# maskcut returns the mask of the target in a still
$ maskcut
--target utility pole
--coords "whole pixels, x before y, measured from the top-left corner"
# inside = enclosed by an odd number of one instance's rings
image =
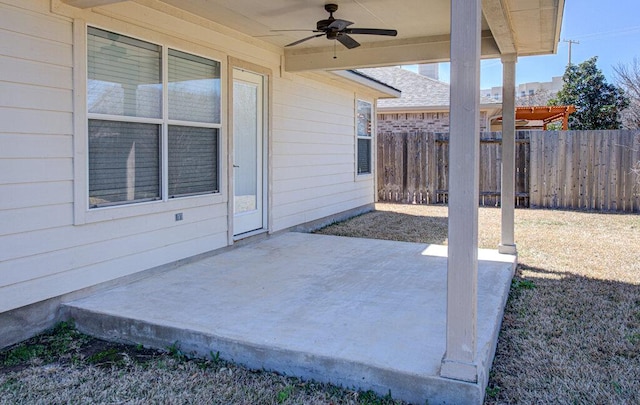
[[[572,47],[573,44],[580,44],[580,42],[575,40],[569,40],[565,39],[562,41],[568,43],[568,65],[571,65]]]

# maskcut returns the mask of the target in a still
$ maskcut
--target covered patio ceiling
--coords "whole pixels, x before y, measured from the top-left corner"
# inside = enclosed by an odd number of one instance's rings
[[[274,0],[266,1],[238,0],[63,0],[67,4],[83,8],[102,6],[129,1],[134,1],[151,7],[161,5],[175,7],[176,11],[187,12],[284,49],[284,67],[286,71],[327,70],[448,61],[450,57],[451,0],[404,0],[400,1],[370,0]],[[504,54],[516,54],[520,56],[555,53],[558,43],[565,0],[482,0],[482,58],[497,58]],[[334,17],[355,22],[352,27],[394,29],[398,31],[397,37],[362,35],[354,36],[362,46],[349,50],[337,43],[334,59],[334,42],[322,36],[291,47],[284,46],[314,33],[299,31],[274,32],[273,30],[313,30],[317,21],[329,17],[323,6],[327,3],[337,3],[339,8]]]

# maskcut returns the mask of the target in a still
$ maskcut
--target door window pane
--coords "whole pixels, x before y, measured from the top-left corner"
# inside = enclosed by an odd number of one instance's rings
[[[162,95],[161,74],[161,47],[153,44],[99,29],[88,27],[88,63],[87,104],[89,113],[152,118],[160,118],[162,109],[161,104]]]
[[[220,62],[211,60],[170,49],[169,51],[168,68],[169,81],[168,85],[169,109],[169,119],[178,120],[211,123],[220,123]]]
[[[175,196],[218,192],[218,167],[217,163],[218,153],[218,129],[181,126],[169,126],[168,137],[168,179],[169,183],[168,188],[170,198],[177,197]]]
[[[120,203],[160,199],[160,125],[97,120],[89,120],[89,202],[91,207],[95,207]]]
[[[257,210],[258,181],[257,177],[258,163],[257,159],[258,147],[258,87],[254,84],[235,81],[233,91],[234,102],[233,109],[234,118],[233,122],[234,144],[234,208],[235,214]]]

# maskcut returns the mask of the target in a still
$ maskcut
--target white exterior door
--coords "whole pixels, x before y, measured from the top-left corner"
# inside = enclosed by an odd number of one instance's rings
[[[233,178],[234,189],[233,204],[234,216],[234,236],[265,228],[264,213],[264,133],[263,106],[264,78],[260,75],[234,68],[233,73]]]

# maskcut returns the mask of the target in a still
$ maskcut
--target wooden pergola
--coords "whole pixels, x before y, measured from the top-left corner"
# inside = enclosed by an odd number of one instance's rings
[[[529,121],[534,120],[543,122],[543,130],[547,130],[548,124],[553,122],[562,121],[562,130],[568,130],[568,119],[570,114],[576,111],[575,105],[569,105],[567,106],[543,106],[521,107],[516,107],[515,114],[517,120],[521,119]]]
[[[570,105],[566,106],[530,106],[516,107],[515,112],[516,128],[521,129],[540,129],[539,125],[533,126],[527,125],[531,121],[537,121],[542,122],[542,130],[547,130],[550,123],[562,121],[562,130],[568,130],[568,119],[570,114],[574,113],[576,109],[574,105]],[[498,116],[493,122],[500,123],[502,122],[502,116]]]

